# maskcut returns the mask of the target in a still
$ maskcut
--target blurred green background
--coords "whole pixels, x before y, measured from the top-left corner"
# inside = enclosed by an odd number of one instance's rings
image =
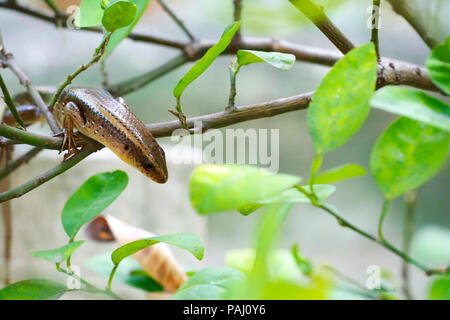
[[[36,85],[57,85],[78,66],[88,60],[101,39],[101,34],[79,31],[68,31],[16,12],[0,9],[0,26],[7,50],[13,52],[18,62]],[[304,255],[319,263],[329,263],[357,279],[365,282],[367,266],[374,265],[389,269],[399,278],[401,262],[399,258],[338,225],[333,218],[307,205],[299,205],[294,207],[283,228],[279,247],[289,248],[293,243],[298,243]],[[323,48],[334,49],[331,43],[286,0],[244,0],[242,31],[244,35],[274,37]],[[299,62],[287,72],[281,72],[263,64],[253,65],[242,70],[238,78],[237,104],[242,105],[285,97],[313,90],[327,71],[327,67]],[[313,156],[313,145],[306,126],[306,111],[300,111],[271,118],[242,123],[234,127],[248,128],[280,129],[280,172],[307,177]],[[338,183],[336,192],[328,201],[336,206],[344,217],[374,234],[383,198],[371,176]],[[221,111],[227,105],[229,88],[228,67],[232,56],[222,56],[204,74],[187,89],[183,96],[183,107],[186,114],[192,116]],[[245,217],[233,212],[208,216],[207,262],[211,265],[222,265],[227,250],[252,246],[252,234],[258,214]],[[107,61],[110,83],[116,83],[151,70],[179,54],[177,50],[125,39]],[[406,22],[392,11],[384,0],[382,8],[380,43],[382,55],[422,65],[431,51]],[[167,0],[168,4],[177,12],[192,32],[199,38],[217,39],[232,17],[232,0]],[[176,104],[172,94],[173,87],[191,65],[184,65],[125,98],[133,110],[145,123],[174,120],[167,110]],[[450,228],[450,205],[449,188],[450,168],[448,161],[435,177],[420,188],[415,225],[416,231],[427,224]],[[395,117],[378,110],[372,110],[363,128],[345,145],[325,157],[323,169],[354,161],[368,168],[370,152],[377,138]],[[356,45],[369,41],[370,31],[366,26],[369,15],[366,11],[371,2],[358,0],[338,1],[322,1],[328,15]],[[171,38],[184,39],[184,35],[154,1],[134,30],[139,32],[164,35]],[[450,30],[450,23],[447,18],[450,11],[450,2],[441,0],[427,1],[416,1],[420,7],[421,16],[435,36],[443,40]],[[401,199],[396,199],[385,223],[385,235],[397,245],[401,245],[402,225],[405,207]],[[101,77],[98,65],[77,78],[74,84],[101,87]],[[421,272],[411,267],[414,293],[419,297],[423,296],[428,280]],[[5,73],[8,85],[14,93],[22,89],[11,73]],[[39,10],[49,10],[42,1],[21,1]],[[80,1],[56,1],[61,9]],[[171,144],[167,137],[162,143]],[[171,201],[167,198],[160,201]]]

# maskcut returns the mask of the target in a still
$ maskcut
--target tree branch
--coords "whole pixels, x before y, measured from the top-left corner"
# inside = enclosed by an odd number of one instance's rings
[[[263,38],[242,37],[239,41],[232,43],[223,54],[236,54],[237,50],[242,49],[266,51],[275,51],[293,54],[296,56],[297,61],[303,61],[331,66],[339,60],[343,55],[338,52],[289,42]],[[152,81],[184,64],[184,63],[197,60],[210,48],[216,43],[208,40],[199,40],[188,46],[185,55],[178,56],[157,68],[141,75],[107,87],[113,96],[125,95],[143,87]],[[432,82],[428,75],[428,71],[423,67],[409,63],[388,58],[382,58],[379,67],[379,86],[391,84],[392,85],[407,85],[426,90],[441,92]]]
[[[318,6],[309,0],[288,0],[298,9],[321,30],[324,35],[344,54],[345,54],[349,51],[355,47],[354,45],[325,14],[322,7]]]
[[[55,167],[39,175],[23,184],[22,185],[2,193],[0,193],[0,203],[19,197],[23,195],[36,188],[44,183],[61,174],[71,168],[84,159],[92,153],[98,150],[103,147],[98,143],[88,143],[77,153],[61,163]]]
[[[241,21],[242,15],[242,0],[233,0],[233,18],[234,22]],[[239,40],[241,37],[241,28],[239,28],[235,34],[234,39],[234,40],[239,41]]]
[[[435,47],[440,42],[429,32],[428,28],[420,18],[420,9],[418,8],[416,3],[410,0],[388,0],[392,7],[394,11],[405,19],[418,34],[427,45],[431,49]],[[416,6],[413,5],[416,4]]]
[[[167,39],[162,37],[156,36],[131,33],[128,38],[138,41],[157,44],[184,50],[185,58],[180,56],[164,65],[158,70],[153,70],[135,78],[113,85],[108,88],[116,95],[123,95],[136,90],[144,86],[151,81],[187,62],[199,59],[215,42],[210,40],[197,40],[191,43]],[[297,61],[301,61],[331,66],[343,56],[340,53],[330,50],[313,47],[286,41],[267,38],[258,38],[246,37],[233,42],[223,54],[235,54],[238,49],[243,49],[269,51],[277,51],[286,53],[290,53],[296,56]],[[412,64],[391,59],[383,58],[380,82],[387,84],[401,84],[413,86],[421,89],[441,92],[431,81],[425,68]],[[20,5],[0,2],[0,7],[2,7],[20,12],[40,19],[52,23],[56,23],[55,18],[45,14],[37,13]],[[79,30],[97,32],[103,32],[98,28],[84,28]],[[64,21],[61,27],[67,27]],[[389,79],[384,82],[383,77]],[[136,80],[136,84],[132,83]]]
[[[22,85],[26,87],[30,95],[46,119],[51,129],[55,134],[61,131],[52,114],[49,110],[38,91],[34,87],[26,74],[22,71],[13,58],[12,54],[8,53],[1,49],[0,54],[0,61],[3,67],[8,67],[17,77]]]

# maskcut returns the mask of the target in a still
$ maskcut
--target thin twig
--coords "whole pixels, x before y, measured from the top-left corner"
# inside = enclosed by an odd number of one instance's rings
[[[440,41],[434,37],[429,29],[429,21],[424,22],[421,18],[421,10],[414,1],[406,0],[388,0],[392,7],[394,11],[405,19],[418,34],[422,39],[428,46],[430,48],[434,48]]]
[[[4,179],[6,177],[12,172],[20,167],[21,165],[26,164],[33,158],[40,153],[43,149],[42,149],[38,147],[34,147],[24,154],[12,162],[8,162],[4,168],[0,170],[0,180]]]
[[[193,40],[194,42],[195,38],[192,33],[188,30],[183,21],[177,17],[177,16],[170,7],[166,4],[164,0],[157,0],[158,2],[166,12],[174,21],[183,31],[188,37],[192,42]]]
[[[25,125],[20,115],[17,110],[15,105],[11,97],[4,81],[0,73],[0,87],[3,93],[4,97],[4,99],[9,109],[13,115],[17,123],[25,130]]]
[[[0,203],[19,197],[25,194],[41,185],[71,168],[88,156],[102,147],[99,143],[88,143],[77,153],[61,163],[55,167],[39,175],[23,184],[22,185],[2,193],[0,193]]]
[[[60,12],[60,16],[59,20],[53,16],[40,12],[33,10],[18,4],[11,4],[3,2],[0,2],[0,8],[10,9],[29,16],[39,19],[43,21],[55,24],[63,28],[68,28],[67,21],[69,16]],[[179,49],[184,49],[188,43],[182,41],[169,39],[164,37],[133,32],[134,33],[129,34],[128,38],[133,40],[142,42],[158,44]],[[94,27],[82,28],[76,31],[86,31],[90,32],[103,33],[103,30],[101,28]]]
[[[356,46],[337,28],[325,14],[322,7],[320,7],[309,0],[289,0],[292,4],[302,12],[310,21],[314,23],[331,42],[344,54],[345,54]]]
[[[99,61],[103,55],[107,44],[112,34],[110,31],[109,33],[105,34],[104,38],[99,46],[95,51],[93,58],[85,65],[84,64],[79,67],[71,74],[67,78],[58,88],[50,103],[51,109],[55,105],[64,88],[71,84],[72,80],[76,77],[82,72],[86,70],[93,65]]]
[[[410,254],[412,235],[413,235],[414,227],[415,214],[417,203],[417,190],[411,190],[404,195],[404,201],[406,206],[406,210],[404,220],[403,233],[402,250],[408,255]],[[402,277],[403,281],[402,286],[402,290],[404,294],[407,299],[413,299],[411,294],[409,265],[403,260],[402,267]]]
[[[242,49],[268,51],[275,51],[294,54],[298,61],[303,61],[331,66],[341,58],[341,54],[332,50],[321,49],[293,43],[285,41],[274,41],[273,39],[259,38],[251,38],[243,37],[240,42],[233,42],[223,54],[236,54],[238,49]],[[214,43],[213,41],[201,41],[194,43],[187,51],[189,56],[183,55],[178,56],[155,69],[133,78],[112,85],[107,88],[113,96],[122,96],[135,91],[143,87],[163,75],[177,68],[187,62],[194,61],[200,58]],[[380,85],[409,85],[417,88],[439,92],[441,91],[433,84],[428,75],[428,71],[424,68],[420,66],[405,62],[387,58],[382,58],[379,67],[379,81]]]
[[[160,66],[155,69],[140,76],[112,85],[107,88],[110,93],[114,96],[122,96],[135,91],[144,86],[150,82],[166,74],[184,64],[187,62],[187,57],[183,54],[172,59]]]
[[[373,0],[372,13],[372,18],[371,41],[374,44],[378,60],[379,62],[381,59],[379,45],[379,23],[381,6],[381,0]]]
[[[17,77],[22,85],[26,87],[31,97],[39,108],[41,113],[43,114],[53,133],[57,134],[61,131],[57,123],[52,114],[39,93],[33,85],[28,77],[17,64],[15,60],[11,54],[4,51],[0,51],[0,59],[2,64],[10,69]]]
[[[302,187],[297,185],[294,187],[310,199],[312,205],[325,211],[334,217],[335,217],[339,224],[344,227],[348,228],[356,232],[366,238],[382,246],[395,254],[401,258],[409,263],[414,265],[423,271],[428,275],[442,274],[446,274],[447,272],[445,268],[437,269],[432,269],[428,268],[421,263],[415,260],[383,239],[381,230],[382,222],[384,218],[389,207],[389,201],[386,201],[383,206],[381,223],[379,227],[380,238],[362,230],[340,216],[336,209],[329,205],[318,202],[316,197],[308,192]]]

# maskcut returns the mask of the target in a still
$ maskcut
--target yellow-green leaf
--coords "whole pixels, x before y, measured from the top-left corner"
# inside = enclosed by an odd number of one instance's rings
[[[386,198],[391,199],[401,195],[407,191],[418,187],[429,179],[440,169],[446,158],[448,151],[450,134],[439,129],[405,117],[401,117],[392,123],[386,131],[381,136],[378,140],[372,151],[370,162],[371,171],[379,187],[386,197]]]
[[[450,107],[445,102],[428,95],[424,92],[404,87],[392,86],[388,86],[377,91],[373,96],[370,102],[373,107],[389,112],[408,117],[436,127],[446,131],[450,133]]]
[[[234,210],[244,205],[262,200],[276,195],[300,182],[301,178],[296,176],[281,174],[272,174],[258,167],[243,165],[201,165],[196,168],[193,173],[190,182],[190,196],[193,207],[201,214]]]
[[[377,60],[375,51],[372,43],[368,43],[348,52],[342,59],[338,61],[323,79],[313,96],[308,111],[308,128],[312,137],[317,154],[322,154],[330,151],[345,143],[348,139],[356,133],[364,122],[370,110],[369,100],[375,89],[377,74]]]

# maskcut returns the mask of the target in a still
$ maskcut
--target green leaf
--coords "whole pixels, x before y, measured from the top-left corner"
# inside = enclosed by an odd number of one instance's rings
[[[117,171],[98,174],[91,177],[68,199],[63,209],[62,218],[62,222],[64,229],[69,237],[73,239],[82,226],[94,218],[110,205],[123,191],[126,187],[128,182],[128,177],[125,172],[118,170]]]
[[[430,56],[426,62],[426,67],[428,68],[430,77],[433,82],[442,90],[448,95],[450,95],[450,37],[448,37],[444,44],[437,45],[432,51]]]
[[[119,281],[135,288],[141,289],[150,292],[155,292],[164,291],[164,288],[144,271],[136,260],[131,257],[127,257],[121,261],[120,265],[117,269],[115,275],[114,280]],[[92,270],[103,276],[108,277],[114,265],[111,259],[111,254],[101,254],[93,257],[84,262],[85,265]]]
[[[43,259],[53,262],[58,263],[65,261],[73,254],[73,252],[85,242],[85,240],[80,240],[82,241],[78,241],[72,242],[59,248],[50,250],[45,250],[33,252],[31,254],[32,256]]]
[[[375,89],[377,74],[377,60],[375,51],[372,43],[368,43],[352,50],[345,55],[342,59],[338,61],[323,79],[313,96],[308,109],[308,128],[312,137],[317,154],[322,154],[330,151],[345,143],[348,139],[356,133],[364,122],[370,110],[369,99]]]
[[[301,273],[291,253],[287,250],[281,249],[270,253],[268,256],[268,267],[270,279],[274,281],[297,281],[301,275]],[[225,262],[227,266],[234,268],[246,274],[251,273],[255,258],[255,250],[251,248],[246,249],[231,250],[226,253],[225,258]]]
[[[296,59],[294,55],[290,54],[283,53],[277,52],[271,52],[248,50],[238,50],[237,54],[238,64],[242,66],[255,63],[265,62],[271,65],[280,70],[285,71],[292,67],[294,64]]]
[[[300,182],[301,178],[294,176],[283,174],[271,174],[258,167],[242,165],[200,165],[194,171],[190,180],[190,196],[193,207],[201,214],[233,210],[241,206],[264,199],[268,197],[274,196]]]
[[[106,30],[112,32],[118,29],[123,28],[129,25],[133,22],[136,17],[137,13],[137,7],[135,3],[127,1],[118,1],[111,4],[105,9],[104,14],[102,20],[102,24]]]
[[[103,57],[105,58],[112,53],[115,48],[119,45],[121,41],[127,37],[131,32],[140,19],[144,13],[150,2],[150,0],[129,0],[137,6],[137,13],[134,19],[131,24],[124,28],[115,31],[112,35],[106,47],[105,52]]]
[[[450,262],[450,229],[436,225],[428,225],[419,229],[413,236],[411,248],[412,256],[416,257],[420,261],[426,262],[428,266],[433,266],[437,267],[449,264]]]
[[[49,280],[43,279],[29,279],[8,285],[0,290],[0,300],[57,300],[68,290],[66,286]]]
[[[79,16],[76,18],[75,23],[78,27],[91,27],[100,26],[104,12],[101,6],[101,0],[83,0],[80,5]]]
[[[173,95],[178,98],[179,98],[188,85],[200,76],[203,72],[207,70],[212,63],[228,46],[241,24],[240,22],[236,22],[226,27],[220,39],[214,46],[210,48],[200,60],[192,66],[192,67],[180,80],[177,84],[173,91]]]
[[[316,175],[314,179],[314,183],[321,184],[326,184],[333,183],[347,179],[364,176],[366,173],[366,169],[358,164],[345,164],[340,166],[324,171]],[[315,186],[314,190],[316,194]]]
[[[381,136],[378,140],[372,151],[370,162],[371,171],[379,187],[387,199],[392,199],[403,194],[406,191],[416,188],[428,180],[440,169],[446,158],[449,145],[450,135],[446,132],[436,128],[408,118],[402,117],[392,123],[386,131]]]
[[[116,249],[111,255],[112,260],[115,265],[119,264],[123,259],[143,249],[158,243],[163,242],[180,248],[188,251],[194,255],[198,260],[202,260],[204,255],[204,248],[203,243],[201,239],[198,235],[190,233],[179,233],[181,234],[176,234],[161,236],[157,236],[144,239],[137,240],[126,244]]]
[[[238,211],[243,215],[248,215],[259,209],[265,205],[273,203],[310,203],[310,199],[293,187],[284,191],[279,194],[259,201],[255,203],[246,204],[237,208]],[[329,196],[335,192],[336,187],[331,185],[313,185],[314,192],[320,201],[325,201]],[[308,185],[302,187],[310,193],[310,186]]]
[[[220,300],[225,298],[228,291],[245,281],[246,277],[243,273],[233,268],[217,267],[208,267],[198,271],[181,286],[174,295],[169,298],[175,300]]]
[[[377,91],[373,96],[370,102],[373,107],[410,118],[444,130],[450,132],[450,107],[446,104],[438,99],[432,97],[421,91],[411,89],[403,87],[392,86],[388,86]]]
[[[429,298],[431,300],[450,300],[450,277],[442,277],[435,279],[432,284],[430,289]]]

